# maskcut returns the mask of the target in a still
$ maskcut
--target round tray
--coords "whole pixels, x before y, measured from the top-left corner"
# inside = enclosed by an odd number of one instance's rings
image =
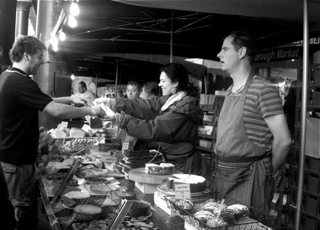
[[[158,175],[148,174],[148,172],[144,169],[146,168],[137,168],[130,170],[128,174],[129,174],[129,179],[138,182],[148,184],[161,184],[165,182],[172,174],[166,175]]]

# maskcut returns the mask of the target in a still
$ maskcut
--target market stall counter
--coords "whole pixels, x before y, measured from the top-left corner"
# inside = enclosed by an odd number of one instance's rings
[[[235,202],[225,204],[212,195],[206,186],[205,179],[200,176],[185,174],[171,174],[175,172],[172,165],[163,163],[159,165],[152,163],[145,164],[159,155],[157,151],[144,152],[142,154],[120,150],[116,140],[100,138],[89,139],[82,138],[66,140],[56,140],[45,160],[39,168],[39,175],[40,181],[39,186],[43,204],[51,226],[53,230],[114,230],[119,229],[148,230],[169,229],[173,230],[242,229],[270,230],[270,228],[251,218],[251,208]],[[130,171],[136,172],[135,168],[154,175],[150,178],[161,178],[160,185],[154,186],[156,190],[150,194],[137,185],[136,181],[130,180]],[[177,185],[183,185],[187,183],[190,188],[190,200],[178,198],[175,191]],[[272,220],[267,214],[263,214],[264,219]],[[126,167],[120,167],[126,163]],[[163,177],[167,178],[164,182]]]
[[[141,192],[138,188],[134,188],[134,192],[136,195],[136,201],[145,201],[152,206],[150,208],[151,213],[145,221],[149,224],[147,228],[146,225],[140,223],[140,226],[144,226],[144,228],[129,228],[132,229],[163,229],[180,230],[184,230],[184,219],[177,215],[170,216],[158,206],[154,204],[154,194],[145,194]],[[52,229],[54,230],[73,229],[78,229],[73,227],[65,228],[61,222],[62,221],[60,216],[61,214],[61,207],[56,207],[56,209],[52,207],[53,202],[48,196],[44,185],[43,180],[40,180],[40,184],[39,184],[41,196],[46,213]],[[111,227],[106,225],[105,228],[102,227],[98,229],[113,229]],[[128,219],[123,219],[123,222],[128,222]],[[114,209],[116,214],[120,210]],[[85,228],[88,229],[96,229],[98,228]],[[138,224],[134,225],[132,226],[139,226]],[[123,229],[129,229],[128,227]],[[69,220],[65,220],[66,222]]]
[[[134,181],[124,179],[124,174],[120,173],[116,166],[123,157],[116,140],[106,140],[102,138],[71,138],[69,139],[57,139],[43,162],[39,167],[39,175],[40,181],[39,186],[44,208],[52,229],[57,230],[69,229],[73,230],[118,229],[131,229],[144,230],[151,229],[155,230],[160,229],[172,229],[177,230],[184,229],[184,220],[177,216],[171,217],[154,204],[154,198],[153,194],[145,194],[135,187]]]

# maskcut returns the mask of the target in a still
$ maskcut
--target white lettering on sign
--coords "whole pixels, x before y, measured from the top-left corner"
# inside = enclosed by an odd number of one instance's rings
[[[281,49],[278,49],[272,50],[268,52],[260,53],[256,55],[255,60],[256,62],[263,61],[270,62],[268,61],[279,59],[294,59],[299,57],[298,54],[300,48],[285,48]]]
[[[297,48],[293,50],[289,49],[288,51],[284,51],[281,49],[277,51],[277,56],[275,57],[280,59],[281,57],[282,59],[289,58],[298,58],[298,48]]]
[[[275,53],[272,49],[272,51],[268,53],[257,54],[255,60],[255,61],[262,60],[269,62],[270,60],[275,58]]]
[[[320,44],[320,37],[315,37],[317,38],[310,38],[309,43],[310,44]],[[303,40],[301,40],[299,41],[293,42],[294,45],[298,46],[302,46],[303,44]]]

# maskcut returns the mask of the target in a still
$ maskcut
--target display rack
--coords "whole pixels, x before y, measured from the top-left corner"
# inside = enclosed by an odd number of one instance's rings
[[[320,183],[320,154],[317,158],[310,156],[306,149],[305,157],[304,174],[302,197],[301,227],[301,229],[315,230],[320,229],[320,197],[319,193],[320,191],[319,187]],[[297,200],[298,181],[300,158],[301,124],[302,112],[302,75],[303,69],[301,66],[298,70],[297,82],[298,86],[296,93],[295,125],[293,141],[293,146],[289,163],[289,174],[288,178],[289,182],[288,207],[287,229],[294,229]],[[307,116],[312,113],[320,111],[320,64],[313,64],[309,66],[309,70],[307,78],[307,100],[306,104],[307,108]]]
[[[211,173],[210,177],[213,180],[214,154],[215,145],[216,141],[217,129],[218,120],[220,113],[225,97],[226,96],[218,95],[205,95],[201,97],[203,98],[209,97],[209,99],[207,99],[200,101],[200,106],[204,114],[203,126],[208,126],[212,128],[212,132],[208,133],[199,132],[200,145],[196,147],[201,153],[210,165],[211,167]],[[213,184],[212,180],[210,184]]]

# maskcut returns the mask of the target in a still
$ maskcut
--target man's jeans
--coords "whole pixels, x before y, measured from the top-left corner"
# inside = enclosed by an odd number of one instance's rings
[[[17,220],[17,224],[16,229],[36,229],[37,219],[37,185],[38,181],[37,172],[36,168],[34,164],[17,166],[2,162],[1,163],[7,184],[10,198],[12,203],[14,207],[15,215],[15,219]]]

